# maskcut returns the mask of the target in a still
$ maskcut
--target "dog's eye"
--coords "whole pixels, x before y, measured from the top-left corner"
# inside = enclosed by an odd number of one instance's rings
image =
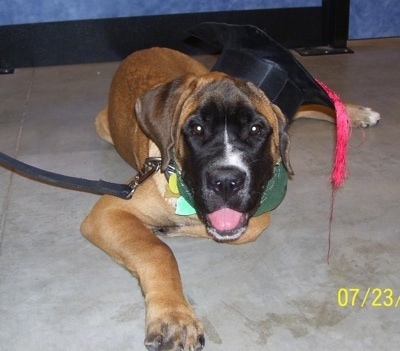
[[[262,130],[262,126],[258,124],[255,124],[250,127],[250,132],[249,130],[250,135],[255,136],[260,134]]]
[[[191,126],[191,130],[192,134],[197,135],[202,135],[204,131],[202,126],[201,125],[196,123]]]

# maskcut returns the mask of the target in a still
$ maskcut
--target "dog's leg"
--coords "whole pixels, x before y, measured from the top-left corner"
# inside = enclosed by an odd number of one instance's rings
[[[112,138],[110,134],[108,118],[108,108],[107,106],[101,110],[96,117],[95,122],[96,131],[101,138],[111,144],[113,144],[113,142]]]
[[[346,103],[346,107],[351,121],[353,126],[359,126],[363,128],[375,126],[380,120],[380,114],[368,107]]]
[[[362,106],[347,103],[346,106],[352,125],[352,126],[367,127],[371,127],[375,125],[379,122],[380,118],[380,114],[370,108]],[[294,117],[294,120],[300,118],[309,118],[328,121],[335,124],[335,114],[332,110],[327,107],[320,105],[306,105],[302,106]]]
[[[94,244],[110,255],[113,259],[130,271],[139,281],[146,301],[146,334],[145,345],[147,349],[156,351],[161,350],[201,350],[204,345],[203,327],[201,323],[196,317],[192,309],[186,301],[183,294],[181,281],[176,260],[170,248],[144,226],[143,222],[125,209],[124,200],[115,199],[105,195],[98,202],[83,223],[81,229],[84,236]]]

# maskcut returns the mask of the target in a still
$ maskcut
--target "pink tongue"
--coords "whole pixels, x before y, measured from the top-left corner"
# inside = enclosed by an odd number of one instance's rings
[[[242,216],[242,213],[236,211],[228,208],[223,208],[212,213],[207,216],[213,227],[218,230],[222,231],[231,230],[235,229],[238,225]]]

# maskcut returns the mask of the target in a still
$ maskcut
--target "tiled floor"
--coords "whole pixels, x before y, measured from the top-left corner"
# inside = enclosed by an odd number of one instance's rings
[[[200,239],[173,238],[167,240],[179,261],[186,294],[206,328],[206,351],[271,350],[397,350],[400,344],[400,74],[400,39],[396,38],[363,42],[349,42],[356,54],[301,59],[311,72],[339,91],[344,99],[372,107],[381,113],[382,121],[377,127],[365,130],[353,129],[349,156],[350,176],[344,188],[337,193],[332,232],[332,248],[330,264],[326,261],[331,194],[328,180],[332,155],[334,128],[329,123],[306,120],[296,122],[291,129],[292,144],[291,159],[296,175],[290,182],[288,194],[282,205],[274,211],[270,228],[255,243],[234,247]],[[86,241],[79,233],[80,222],[96,200],[96,196],[48,186],[23,178],[0,167],[0,227],[1,241],[0,264],[0,351],[52,350],[142,350],[144,335],[144,305],[137,281],[99,250]],[[0,150],[39,167],[69,175],[123,182],[134,173],[119,157],[111,147],[98,138],[93,127],[93,118],[106,102],[109,83],[118,63],[107,63],[61,67],[19,69],[12,75],[0,76]],[[353,301],[353,288],[361,290]],[[388,297],[393,290],[393,303]]]

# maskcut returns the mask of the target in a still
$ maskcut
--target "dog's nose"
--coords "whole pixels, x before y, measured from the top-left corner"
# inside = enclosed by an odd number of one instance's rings
[[[245,181],[246,176],[244,172],[234,167],[224,167],[213,170],[207,174],[207,184],[210,190],[211,189],[217,194],[221,196],[225,199],[227,199],[231,196],[236,193],[243,188]]]

